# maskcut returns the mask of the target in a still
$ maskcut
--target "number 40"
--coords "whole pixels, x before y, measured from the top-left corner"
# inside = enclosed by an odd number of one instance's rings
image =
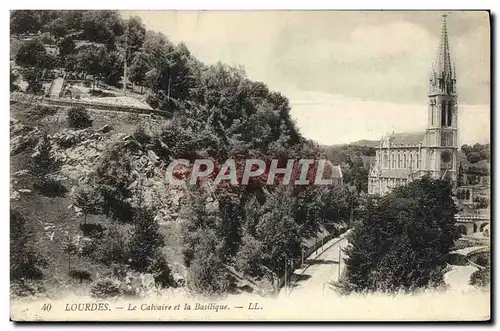
[[[46,304],[43,304],[41,310],[44,311],[50,311],[51,309],[52,308],[50,303]]]

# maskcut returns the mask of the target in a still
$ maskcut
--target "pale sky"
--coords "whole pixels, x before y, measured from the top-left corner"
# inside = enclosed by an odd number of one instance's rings
[[[163,33],[175,43],[183,41],[197,58],[207,64],[221,62],[244,67],[250,79],[264,82],[273,90],[281,92],[289,98],[292,106],[291,113],[303,135],[322,144],[338,144],[364,139],[379,139],[386,131],[407,132],[424,130],[427,122],[427,84],[431,65],[435,60],[442,21],[441,12],[417,12],[301,11],[125,11],[124,16],[139,15],[148,29]],[[459,105],[459,143],[490,142],[490,29],[487,12],[454,12],[447,18],[452,60],[456,64]]]

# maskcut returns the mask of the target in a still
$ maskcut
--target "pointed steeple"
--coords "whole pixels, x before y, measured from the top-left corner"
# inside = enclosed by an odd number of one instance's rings
[[[434,63],[434,68],[439,77],[445,77],[448,75],[452,76],[452,68],[450,55],[450,51],[448,37],[447,24],[446,19],[447,15],[445,13],[443,16],[443,20],[439,45],[438,52],[435,64]]]
[[[429,94],[442,93],[454,93],[455,86],[456,74],[454,66],[451,62],[450,50],[448,36],[447,23],[446,19],[447,15],[444,14],[437,54],[436,59],[432,66],[429,82]]]

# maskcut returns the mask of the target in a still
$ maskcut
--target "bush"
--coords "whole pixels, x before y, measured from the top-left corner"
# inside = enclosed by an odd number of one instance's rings
[[[52,116],[56,114],[57,112],[57,108],[55,107],[48,106],[37,104],[34,107],[27,112],[27,119],[30,121],[37,122],[48,116]]]
[[[71,128],[80,129],[90,127],[92,124],[92,120],[91,120],[87,110],[82,106],[78,106],[70,109],[68,112],[67,118],[68,124]]]
[[[113,298],[121,295],[122,291],[119,283],[110,279],[101,279],[94,284],[91,289],[91,296],[95,298],[99,298],[104,299],[109,298]]]
[[[487,268],[480,269],[476,271],[471,275],[469,283],[471,285],[481,287],[485,287],[489,285],[490,283],[490,275],[491,271],[490,267],[485,267]]]
[[[28,279],[38,280],[43,278],[42,268],[46,266],[47,262],[41,254],[36,251],[34,243],[35,239],[29,222],[16,210],[10,210],[10,271],[11,281],[19,280],[19,281],[23,282]]]
[[[138,142],[143,145],[149,144],[151,140],[151,136],[148,135],[145,130],[143,126],[138,126],[134,132],[133,135],[134,139]]]
[[[92,281],[92,279],[91,275],[88,271],[82,270],[76,270],[74,269],[69,271],[68,275],[72,278],[80,281],[81,284],[84,281]]]

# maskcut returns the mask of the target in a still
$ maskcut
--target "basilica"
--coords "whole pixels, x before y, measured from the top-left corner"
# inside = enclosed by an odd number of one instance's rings
[[[458,132],[457,125],[457,117],[458,113],[456,87],[456,74],[455,69],[451,62],[446,19],[446,14],[444,17],[436,61],[433,65],[429,80],[428,105],[428,118],[426,132],[410,133],[391,133],[383,137],[377,149],[374,163],[369,171],[368,194],[387,194],[392,188],[402,185],[427,174],[434,178],[445,178],[451,180],[455,185],[457,180],[457,168],[458,148],[457,136]]]

